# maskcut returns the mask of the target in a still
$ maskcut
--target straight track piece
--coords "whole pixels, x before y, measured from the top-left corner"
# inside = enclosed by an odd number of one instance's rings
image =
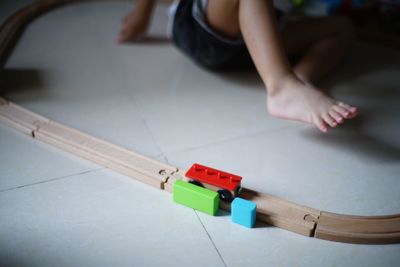
[[[19,106],[8,101],[3,98],[0,98],[0,120],[14,128],[28,135],[32,136],[34,135],[34,131],[38,129],[41,125],[48,124],[49,120],[39,115]]]
[[[47,119],[10,102],[2,101],[4,104],[0,105],[0,120],[5,122],[11,126],[37,139],[50,144],[101,165],[117,171],[143,182],[158,188],[163,189],[164,184],[170,174],[176,172],[176,168],[170,166],[108,142],[99,139],[79,131]]]
[[[123,173],[140,181],[162,189],[162,185],[167,175],[177,170],[175,168],[121,147],[96,138],[55,122],[51,122],[39,128],[35,133],[36,138],[58,146],[62,149],[70,151],[89,160],[93,161],[99,164]]]
[[[174,172],[169,175],[168,176],[164,184],[164,190],[170,193],[174,192],[173,191],[173,187],[174,183],[178,180],[182,180],[188,182],[191,180],[185,176],[186,170],[178,169]]]

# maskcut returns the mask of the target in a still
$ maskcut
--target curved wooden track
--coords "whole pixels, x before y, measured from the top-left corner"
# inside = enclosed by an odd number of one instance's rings
[[[183,176],[184,171],[99,139],[45,118],[8,101],[0,96],[0,121],[5,123],[27,134],[32,137],[70,152],[78,156],[85,158],[165,191],[171,191],[173,182],[178,179],[187,179]],[[240,196],[257,203],[257,219],[263,222],[307,236],[328,240],[351,243],[377,244],[400,243],[400,214],[384,216],[354,216],[330,213],[307,207],[272,196],[247,189],[243,189]],[[0,62],[2,70],[26,26],[33,20],[44,13],[66,4],[91,1],[89,0],[41,0],[22,8],[6,20],[0,28]],[[221,203],[221,207],[227,210],[231,209],[228,203]]]

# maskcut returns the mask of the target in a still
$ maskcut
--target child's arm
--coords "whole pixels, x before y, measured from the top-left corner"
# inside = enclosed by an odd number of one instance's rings
[[[128,41],[138,40],[144,35],[147,30],[150,23],[150,19],[155,5],[156,0],[138,0],[136,5],[134,9],[124,18],[122,28],[118,38],[118,42],[121,43]]]

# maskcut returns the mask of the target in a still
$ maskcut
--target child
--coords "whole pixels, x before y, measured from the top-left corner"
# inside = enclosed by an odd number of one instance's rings
[[[175,45],[190,57],[203,66],[215,69],[245,67],[254,64],[267,89],[267,108],[271,115],[279,118],[296,120],[314,124],[323,132],[327,132],[329,126],[334,127],[357,115],[357,108],[336,100],[322,93],[314,84],[324,77],[341,60],[352,44],[354,37],[351,23],[343,17],[311,18],[280,24],[280,13],[276,11],[271,0],[182,0],[176,5],[172,20],[172,37]],[[119,42],[138,39],[146,32],[156,0],[138,0],[135,9],[125,17],[119,38]],[[288,55],[302,56],[293,67],[289,64]]]

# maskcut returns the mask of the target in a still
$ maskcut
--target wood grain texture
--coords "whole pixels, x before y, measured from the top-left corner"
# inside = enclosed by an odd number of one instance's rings
[[[0,120],[9,125],[28,135],[32,136],[34,131],[38,128],[38,126],[43,124],[48,123],[49,120],[24,108],[9,102],[2,98],[0,108]]]
[[[170,166],[150,158],[105,141],[86,134],[77,130],[55,122],[45,118],[10,102],[6,102],[6,104],[0,105],[0,120],[30,136],[86,159],[119,172],[143,182],[158,188],[162,188],[169,174],[176,172],[176,168]]]
[[[0,121],[32,137],[91,161],[119,172],[135,179],[171,193],[173,184],[177,180],[188,180],[184,175],[184,171],[94,137],[48,119],[8,101],[0,96]],[[307,207],[270,195],[243,188],[240,196],[257,204],[257,220],[300,234],[328,240],[343,242],[373,244],[400,243],[400,214],[385,216],[354,216],[335,214]],[[0,29],[0,67],[3,68],[14,47],[26,26],[35,18],[46,12],[69,3],[86,2],[91,0],[42,0],[33,3],[18,11],[4,22]],[[230,204],[221,202],[221,208],[230,210]]]
[[[255,202],[257,205],[257,218],[261,221],[307,236],[313,236],[313,232],[315,227],[315,222],[309,220],[305,220],[306,216],[311,216],[314,218],[318,218],[320,214],[320,211],[312,208],[307,207],[267,194],[254,191],[245,188],[240,192],[240,197]]]
[[[315,237],[328,240],[351,243],[385,244],[386,243],[400,243],[400,214],[385,216],[356,216],[336,214],[327,212],[321,212],[321,215],[318,220],[315,233]]]
[[[142,182],[166,191],[171,192],[173,183],[177,180],[190,180],[184,176],[185,171],[179,169],[110,143],[48,119],[32,112],[0,97],[0,120],[17,129],[37,139],[88,160],[109,168]],[[374,244],[393,243],[400,242],[400,214],[385,216],[371,217],[342,215],[321,211],[301,205],[267,194],[243,188],[239,197],[255,202],[257,206],[257,220],[306,236],[342,242]],[[230,204],[221,201],[221,208],[230,211]]]

